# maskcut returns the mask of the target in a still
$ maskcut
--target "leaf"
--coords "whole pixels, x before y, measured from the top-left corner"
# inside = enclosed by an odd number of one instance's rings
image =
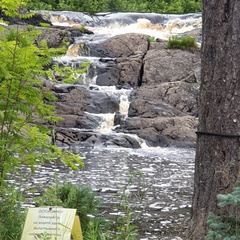
[[[8,31],[4,31],[0,36],[0,134],[0,168],[2,172],[0,179],[0,190],[8,173],[15,171],[22,164],[28,165],[33,171],[38,162],[53,161],[60,160],[65,164],[75,170],[85,166],[79,154],[74,154],[69,151],[64,151],[53,144],[51,140],[50,131],[43,125],[47,123],[53,125],[58,121],[62,119],[55,114],[55,108],[53,104],[56,99],[53,93],[43,87],[43,78],[46,74],[44,69],[48,64],[52,62],[52,53],[60,52],[47,47],[46,41],[42,42],[41,47],[35,46],[36,38],[41,33],[33,28],[29,28],[25,31],[18,28]],[[22,6],[22,0],[0,0],[1,7],[5,14],[12,17],[18,17],[23,18],[31,16],[32,14],[26,14],[22,15],[19,10]],[[74,72],[72,68],[64,69],[58,68],[61,74],[67,73],[71,79]]]

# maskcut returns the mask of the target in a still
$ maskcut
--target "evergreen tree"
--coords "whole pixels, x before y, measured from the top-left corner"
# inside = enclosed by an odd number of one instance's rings
[[[236,187],[233,191],[232,193],[226,194],[219,194],[217,197],[219,202],[218,207],[222,209],[222,214],[218,215],[213,214],[215,213],[210,212],[208,216],[208,223],[209,229],[208,233],[206,237],[206,240],[218,240],[216,239],[223,240],[221,239],[228,240],[236,240],[240,238],[240,219],[239,215],[240,205],[240,187]],[[228,211],[226,211],[226,208],[228,208]]]

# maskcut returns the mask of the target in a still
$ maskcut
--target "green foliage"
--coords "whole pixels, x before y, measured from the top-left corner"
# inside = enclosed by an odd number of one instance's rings
[[[52,26],[48,23],[40,23],[40,26],[43,27],[49,27]]]
[[[196,41],[196,39],[192,36],[185,36],[181,37],[173,36],[169,38],[167,43],[167,47],[171,49],[181,49],[185,50],[196,49],[198,48]]]
[[[52,236],[48,233],[44,232],[46,233],[35,234],[34,236],[36,240],[51,240],[52,238]]]
[[[48,79],[49,79],[54,82],[57,82],[57,79],[63,79],[64,81],[64,83],[76,83],[81,81],[81,77],[87,70],[90,66],[90,64],[89,62],[86,62],[82,63],[80,68],[76,69],[71,68],[73,67],[68,66],[62,67],[58,65],[60,64],[54,64],[52,68],[44,72],[47,74]]]
[[[219,216],[214,214],[215,213],[209,213],[208,220],[208,224],[209,230],[207,235],[205,239],[208,240],[235,240],[240,239],[240,218],[239,214],[240,206],[240,187],[236,187],[232,193],[228,194],[219,194],[217,197],[219,202],[218,206],[222,209],[223,214]],[[223,211],[227,209],[227,211]]]
[[[156,38],[153,36],[149,36],[148,38],[148,42],[152,43],[150,42],[156,42]]]
[[[68,10],[93,13],[98,12],[145,12],[168,13],[184,13],[201,12],[201,0],[87,0],[89,1],[83,0],[43,0],[39,2],[38,0],[34,0],[27,4],[29,9],[42,10]]]
[[[120,240],[124,239],[129,240],[135,240],[139,239],[138,236],[138,230],[136,224],[134,224],[133,220],[133,216],[134,212],[129,205],[129,203],[127,197],[124,197],[126,198],[122,200],[121,205],[119,205],[119,211],[124,213],[124,215],[119,215],[116,222],[114,223],[115,227],[115,231],[112,234],[113,239]]]
[[[100,205],[100,201],[95,196],[91,189],[87,187],[80,187],[73,185],[69,183],[62,186],[52,187],[53,188],[48,188],[43,196],[36,198],[36,206],[52,206],[56,205],[61,206],[68,208],[73,208],[77,209],[77,215],[79,215],[84,239],[93,239],[92,234],[99,236],[103,235],[102,234],[100,226],[102,221],[96,217]],[[90,237],[90,232],[92,233]]]
[[[20,191],[13,188],[7,187],[9,188],[1,188],[0,191],[1,191],[0,196],[7,196],[3,198],[1,198],[0,205],[0,240],[19,240],[21,236],[25,219],[26,215],[27,214],[23,211],[21,209],[20,203],[24,200]]]
[[[1,179],[5,178],[6,173],[11,171],[20,164],[34,165],[36,159],[40,159],[41,161],[55,159],[58,157],[64,158],[64,161],[67,162],[66,156],[80,164],[80,159],[68,152],[62,153],[57,147],[52,145],[48,135],[49,131],[44,127],[38,124],[49,121],[54,123],[60,119],[54,115],[54,107],[45,100],[51,101],[54,100],[53,94],[44,90],[43,83],[37,76],[44,75],[43,67],[50,63],[50,56],[48,56],[48,50],[45,45],[41,48],[37,48],[33,43],[37,33],[32,31],[30,32],[22,32],[18,30],[12,30],[6,37],[1,39],[0,44],[1,51],[0,54],[0,84],[0,127],[0,161]],[[11,39],[17,34],[15,40]]]
[[[99,218],[95,218],[89,221],[87,230],[84,235],[84,240],[106,240],[105,233],[102,232],[103,225],[107,225],[106,224],[105,220]]]
[[[33,13],[21,13],[21,8],[25,7],[28,3],[31,0],[0,0],[0,3],[1,9],[7,16],[12,17],[16,17],[21,19],[26,18],[32,17],[35,14]]]
[[[38,160],[43,161],[60,159],[66,164],[75,169],[84,165],[79,155],[76,155],[68,151],[64,151],[52,144],[50,136],[50,130],[43,126],[46,122],[53,124],[62,119],[55,115],[53,103],[56,99],[52,93],[44,88],[43,81],[40,77],[46,75],[45,68],[52,63],[52,56],[57,50],[52,50],[47,47],[46,41],[43,41],[40,47],[35,46],[36,39],[40,32],[33,29],[23,30],[23,28],[18,27],[5,32],[0,39],[0,134],[0,189],[3,184],[7,174],[11,172],[17,171],[17,167],[23,164],[30,166],[33,170]],[[16,1],[8,0],[9,6],[2,0],[1,3],[4,10],[10,16],[15,16],[13,4]],[[18,3],[15,7],[19,7]]]

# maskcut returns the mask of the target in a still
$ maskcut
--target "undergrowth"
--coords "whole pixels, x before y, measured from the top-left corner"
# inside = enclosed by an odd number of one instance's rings
[[[167,47],[170,49],[180,49],[185,50],[198,49],[197,42],[196,44],[196,39],[192,36],[185,36],[181,37],[173,36],[169,38],[167,42]]]
[[[209,213],[208,220],[208,224],[209,230],[205,239],[208,240],[236,240],[240,239],[240,187],[236,187],[233,191],[232,193],[226,194],[219,194],[217,197],[219,202],[218,207],[222,210],[222,214],[217,215],[211,212]]]

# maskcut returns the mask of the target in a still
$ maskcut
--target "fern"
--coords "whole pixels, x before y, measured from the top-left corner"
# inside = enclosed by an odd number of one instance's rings
[[[20,9],[26,6],[30,1],[31,0],[0,0],[0,5],[2,10],[5,14],[6,15],[10,17],[16,17],[21,19],[28,18],[32,17],[34,14],[33,12],[25,13],[21,13]]]
[[[43,86],[43,80],[39,77],[47,75],[45,69],[52,61],[52,56],[59,52],[59,50],[50,50],[44,40],[39,48],[35,45],[35,41],[40,32],[34,29],[28,29],[28,31],[23,31],[18,28],[5,32],[0,39],[0,136],[0,188],[2,187],[8,173],[15,171],[20,164],[25,164],[29,166],[33,169],[39,159],[42,162],[49,160],[61,159],[61,161],[74,169],[78,167],[83,167],[83,162],[79,155],[74,154],[68,151],[63,151],[59,148],[51,143],[50,132],[44,125],[47,122],[53,124],[62,119],[55,115],[54,106],[51,101],[56,100],[52,92],[45,90]],[[1,7],[8,16],[21,18],[26,16],[19,13],[19,9],[23,6],[22,1],[16,0],[0,0]],[[60,48],[60,53],[64,50]]]

